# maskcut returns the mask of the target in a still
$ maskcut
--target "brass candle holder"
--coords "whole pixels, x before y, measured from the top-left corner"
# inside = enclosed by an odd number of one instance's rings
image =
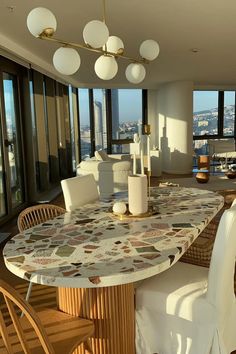
[[[145,124],[144,127],[143,131],[146,136],[147,134],[147,153],[149,160],[150,158],[150,140],[151,128],[150,124]],[[149,168],[147,172],[148,184],[148,200],[150,203],[151,191],[151,160],[148,164],[150,169]]]
[[[143,129],[144,135],[150,135],[151,133],[151,129],[150,124],[145,124]]]

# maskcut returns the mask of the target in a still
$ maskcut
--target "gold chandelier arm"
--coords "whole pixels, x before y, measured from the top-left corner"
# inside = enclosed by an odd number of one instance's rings
[[[138,63],[145,64],[149,64],[149,61],[143,58],[138,59],[127,56],[122,54],[110,52],[102,49],[103,48],[93,48],[85,44],[81,44],[77,43],[69,42],[50,36],[46,35],[44,32],[37,38],[44,40],[50,41],[52,42],[59,43],[67,47],[75,48],[76,49],[80,48],[85,49],[89,51],[95,52],[99,53],[103,55],[113,56],[117,58],[121,58],[126,59],[133,62]]]

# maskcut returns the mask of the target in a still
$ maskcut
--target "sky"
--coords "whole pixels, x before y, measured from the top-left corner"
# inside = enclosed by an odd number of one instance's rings
[[[209,109],[216,108],[218,105],[218,91],[194,91],[193,102],[193,111],[196,112]],[[235,104],[235,91],[225,91],[224,98],[224,104],[225,106]]]
[[[120,122],[137,120],[142,118],[142,89],[120,89],[119,92],[119,104]],[[89,120],[88,99],[89,101],[88,94],[88,89],[79,89],[79,98],[80,120],[83,125],[88,124]],[[94,89],[94,99],[102,101],[102,89]]]

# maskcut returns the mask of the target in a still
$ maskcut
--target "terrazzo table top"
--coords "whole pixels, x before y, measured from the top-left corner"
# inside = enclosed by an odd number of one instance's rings
[[[205,227],[222,207],[225,199],[214,192],[192,188],[172,187],[170,188],[152,188],[151,195],[151,201],[156,212],[151,217],[120,220],[108,211],[114,203],[114,199],[105,199],[89,204],[74,211],[32,228],[12,238],[6,245],[3,251],[5,264],[10,271],[20,277],[36,283],[62,287],[85,288],[118,285],[132,282],[152,276],[167,269],[179,259]],[[125,201],[125,195],[121,193],[117,196]]]

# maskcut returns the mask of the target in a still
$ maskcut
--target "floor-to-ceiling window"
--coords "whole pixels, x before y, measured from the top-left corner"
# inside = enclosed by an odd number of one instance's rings
[[[112,152],[116,153],[117,152],[122,153],[129,152],[129,147],[128,143],[133,140],[134,133],[142,134],[143,111],[142,89],[112,89],[111,92],[112,116]]]
[[[133,141],[133,137],[134,133],[142,134],[142,127],[145,120],[144,114],[147,103],[144,97],[144,90],[138,89],[78,89],[79,116],[80,122],[81,161],[94,155],[94,150],[104,149],[109,153],[129,153],[129,143]]]
[[[0,58],[1,62],[0,71],[0,101],[1,99],[0,120],[1,125],[0,132],[0,204],[1,208],[0,213],[0,218],[8,217],[9,215],[13,215],[24,204],[25,198],[24,162],[23,157],[21,107],[20,95],[22,94],[21,89],[21,82],[23,73],[25,73],[24,68],[21,71],[19,66],[6,60]]]
[[[93,89],[93,99],[94,121],[94,127],[95,145],[95,149],[98,150],[102,149],[103,150],[107,150],[107,122],[106,101],[106,90],[104,89]]]
[[[235,139],[235,91],[209,91],[194,91],[193,98],[193,129],[194,149],[197,154],[208,154],[208,141],[212,139]]]
[[[85,159],[90,157],[92,149],[91,144],[91,128],[90,109],[89,90],[87,89],[78,89],[78,100],[79,106],[80,128],[80,133],[81,155],[81,160],[85,160]]]
[[[6,213],[6,202],[5,183],[5,172],[4,174],[5,169],[3,157],[3,145],[2,136],[1,125],[0,128],[0,217],[4,216]]]
[[[223,120],[223,135],[226,137],[231,137],[235,135],[235,91],[224,91],[224,101]]]
[[[18,94],[17,76],[9,73],[3,72],[3,85],[4,107],[5,114],[6,134],[5,145],[7,149],[8,153],[9,174],[10,184],[10,199],[11,207],[14,208],[21,204],[24,199],[23,174],[22,155],[20,137],[20,126]]]

